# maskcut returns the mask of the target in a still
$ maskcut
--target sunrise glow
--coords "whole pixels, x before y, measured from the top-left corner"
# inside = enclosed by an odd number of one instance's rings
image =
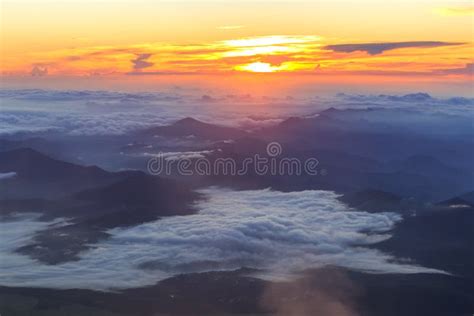
[[[474,189],[474,0],[0,0],[0,315],[150,316],[154,315],[325,316],[474,316],[473,255]]]
[[[27,0],[8,0],[3,3],[2,17],[1,74],[4,82],[35,81],[40,84],[51,79],[67,77],[68,82],[87,77],[99,78],[103,84],[139,75],[139,82],[150,84],[161,76],[233,76],[237,73],[250,76],[254,73],[264,73],[269,77],[285,74],[310,76],[318,80],[353,80],[357,83],[389,80],[408,81],[418,80],[467,82],[471,81],[474,47],[472,37],[472,6],[464,4],[457,6],[437,0],[432,4],[402,2],[387,10],[385,6],[373,3],[346,3],[341,11],[342,3],[331,1],[314,2],[306,0],[295,6],[290,3],[254,3],[248,0],[238,5],[226,0],[217,5],[194,2],[175,6],[167,2],[160,3],[155,11],[154,1],[140,0],[140,5],[133,6],[131,0],[117,2],[92,0],[85,6],[79,0],[53,1],[39,6],[29,5]],[[404,24],[392,18],[403,12]],[[193,22],[198,15],[202,22]],[[99,20],[101,27],[94,27]],[[374,29],[384,30],[375,34]],[[285,17],[281,21],[273,17]],[[364,12],[356,11],[363,6]],[[184,79],[174,78],[178,82]]]

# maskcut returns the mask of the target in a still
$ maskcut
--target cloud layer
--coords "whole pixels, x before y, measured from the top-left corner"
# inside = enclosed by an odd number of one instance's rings
[[[327,265],[335,265],[372,273],[436,273],[441,271],[398,262],[394,257],[366,247],[389,237],[389,232],[402,217],[393,213],[373,214],[351,210],[337,200],[335,193],[324,191],[308,191],[285,193],[268,190],[244,191],[234,191],[211,188],[203,191],[209,198],[197,205],[200,212],[194,215],[172,217],[132,227],[111,230],[112,238],[98,244],[96,248],[83,253],[80,261],[56,265],[42,265],[26,257],[11,253],[13,249],[27,243],[33,232],[45,229],[49,223],[39,222],[35,217],[23,217],[0,222],[1,241],[0,284],[11,286],[37,286],[42,287],[104,289],[138,287],[153,284],[160,280],[177,274],[213,270],[228,270],[244,267],[262,269],[258,276],[267,279],[287,279],[295,276],[302,271]]]
[[[0,134],[11,134],[21,132],[52,132],[64,135],[121,135],[135,130],[169,124],[185,117],[192,117],[202,121],[237,127],[250,130],[264,126],[274,125],[291,116],[308,116],[330,107],[341,108],[366,108],[371,107],[404,108],[425,113],[440,113],[473,116],[474,99],[461,97],[445,98],[436,98],[424,93],[417,93],[405,95],[369,95],[339,94],[335,96],[318,96],[310,95],[275,97],[245,95],[213,94],[191,93],[188,89],[180,92],[142,93],[127,93],[102,91],[0,90],[0,101],[2,105],[0,116]],[[470,64],[466,69],[472,71]]]
[[[183,91],[154,93],[129,93],[100,91],[0,90],[0,100],[2,107],[0,114],[0,135],[22,132],[51,132],[66,135],[122,135],[132,131],[172,123],[185,117],[192,117],[205,122],[216,123],[247,129],[252,129],[277,124],[290,116],[310,116],[320,111],[331,107],[338,108],[404,108],[425,113],[441,113],[471,117],[474,113],[474,99],[461,97],[445,98],[436,98],[424,93],[416,93],[404,95],[376,95],[340,94],[333,96],[297,95],[293,97],[276,97],[244,95],[231,95],[223,93],[204,94],[200,91]],[[471,64],[465,68],[472,72]]]
[[[268,100],[247,95],[224,95],[212,98],[216,102],[210,102],[199,93],[190,94],[188,90],[178,93],[173,92],[153,93],[128,93],[97,91],[77,91],[29,90],[0,90],[0,101],[2,105],[2,111],[0,115],[0,134],[10,134],[20,132],[58,132],[68,135],[120,135],[134,130],[172,123],[185,117],[191,117],[208,122],[218,122],[224,125],[230,125],[242,127],[247,129],[280,122],[287,116],[308,114],[313,109],[303,106],[293,107],[281,100],[275,99],[271,107],[254,105],[269,104]]]

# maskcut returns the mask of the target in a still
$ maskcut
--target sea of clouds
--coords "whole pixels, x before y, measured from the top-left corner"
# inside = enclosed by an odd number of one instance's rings
[[[132,227],[111,229],[112,237],[99,243],[92,249],[82,253],[80,260],[56,265],[44,265],[25,256],[15,253],[14,249],[26,244],[30,241],[34,233],[58,224],[57,220],[52,223],[40,221],[37,216],[29,214],[0,220],[0,285],[106,290],[146,286],[154,284],[158,281],[178,274],[216,270],[231,270],[243,267],[260,269],[256,276],[265,279],[291,279],[306,270],[328,265],[333,265],[371,273],[444,273],[436,270],[419,266],[415,263],[396,259],[369,246],[390,237],[390,231],[401,219],[400,215],[388,212],[375,214],[351,209],[337,200],[337,194],[327,191],[304,191],[287,193],[269,190],[236,191],[218,188],[209,188],[202,191],[208,198],[195,205],[200,212],[193,215],[169,217]]]
[[[65,135],[120,135],[132,131],[160,125],[170,124],[185,117],[191,117],[208,122],[251,129],[280,122],[289,115],[306,115],[314,111],[310,106],[305,105],[293,108],[283,100],[275,100],[270,102],[272,106],[268,106],[270,101],[261,99],[251,99],[239,96],[229,96],[211,101],[203,96],[184,95],[165,93],[128,93],[97,91],[60,91],[38,90],[0,90],[0,101],[2,108],[0,115],[0,135],[30,132],[53,132]]]
[[[474,99],[461,97],[443,98],[435,98],[427,94],[419,93],[404,95],[368,95],[338,94],[333,96],[293,97],[282,98],[245,95],[199,95],[179,92],[131,93],[104,91],[62,91],[29,89],[31,90],[0,90],[0,102],[2,109],[0,113],[0,135],[22,132],[58,132],[64,135],[120,135],[134,130],[168,124],[185,117],[193,117],[202,121],[250,129],[276,124],[290,116],[310,116],[329,107],[342,108],[359,108],[382,107],[420,110],[424,113],[441,113],[455,115],[473,115]]]

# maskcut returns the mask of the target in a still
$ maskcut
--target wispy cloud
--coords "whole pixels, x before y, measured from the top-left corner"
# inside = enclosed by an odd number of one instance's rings
[[[384,52],[390,50],[405,48],[425,48],[458,45],[465,44],[463,43],[444,42],[436,41],[415,41],[411,42],[398,42],[376,43],[345,44],[328,45],[324,48],[338,52],[351,53],[351,52],[362,51],[372,55],[382,54]]]
[[[439,70],[435,71],[444,74],[464,75],[474,76],[474,62],[470,62],[472,63],[467,63],[465,66],[461,67],[450,68],[446,69]]]
[[[36,65],[32,68],[31,73],[31,75],[35,77],[40,77],[44,76],[48,74],[48,69],[47,67],[43,67]]]
[[[147,61],[152,55],[153,54],[149,54],[143,53],[145,54],[138,54],[136,58],[132,60],[134,70],[140,70],[146,68],[152,67],[154,63]]]
[[[439,8],[435,10],[436,13],[447,16],[457,16],[470,15],[474,15],[474,5],[473,3],[469,3],[469,4],[458,6]]]
[[[144,75],[148,76],[229,74],[237,72],[272,72],[323,75],[360,75],[383,74],[389,76],[394,74],[440,76],[447,75],[441,72],[432,72],[436,68],[455,68],[459,59],[472,57],[472,44],[437,41],[426,41],[332,44],[322,37],[311,35],[273,35],[240,38],[204,43],[191,43],[186,45],[169,43],[147,43],[125,46],[95,46],[44,52],[32,54],[32,61],[35,66],[32,70],[29,62],[27,72],[34,76],[49,75],[73,75],[88,76],[93,74],[106,75]],[[424,59],[416,58],[423,52]],[[456,45],[455,50],[449,48]]]
[[[0,180],[12,178],[16,176],[16,172],[7,172],[3,173],[0,173]]]

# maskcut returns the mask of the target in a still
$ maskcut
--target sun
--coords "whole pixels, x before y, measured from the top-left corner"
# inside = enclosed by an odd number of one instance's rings
[[[278,70],[278,67],[275,67],[268,63],[259,62],[255,62],[249,64],[236,66],[235,70],[262,73],[267,73],[274,72]]]

